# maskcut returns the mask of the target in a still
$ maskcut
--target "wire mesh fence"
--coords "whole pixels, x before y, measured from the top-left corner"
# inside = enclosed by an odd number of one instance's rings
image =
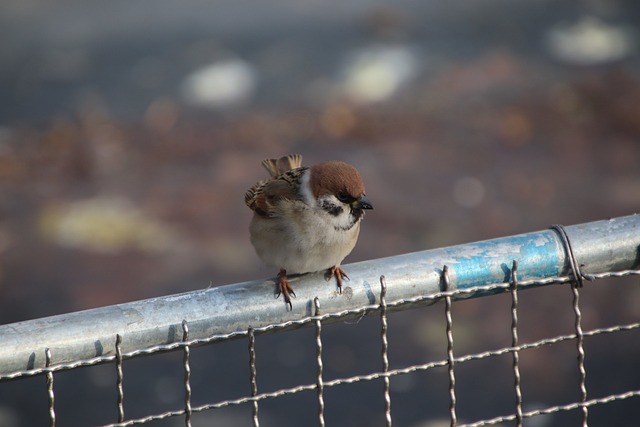
[[[126,334],[113,333],[113,352],[93,357],[54,363],[55,347],[33,348],[27,369],[2,370],[0,381],[21,380],[35,376],[45,376],[49,425],[56,425],[56,377],[64,371],[106,363],[114,365],[116,399],[101,405],[112,405],[114,417],[110,426],[152,425],[163,420],[174,420],[173,425],[195,425],[194,416],[200,413],[247,405],[251,408],[249,425],[261,426],[260,409],[266,402],[312,392],[316,403],[303,409],[317,414],[316,425],[326,426],[325,417],[334,409],[326,403],[325,395],[333,389],[359,383],[379,383],[381,414],[378,424],[391,426],[394,419],[394,394],[391,389],[392,381],[432,370],[446,369],[448,386],[448,406],[447,423],[453,426],[523,425],[530,419],[571,412],[579,412],[579,425],[588,426],[590,409],[640,397],[640,379],[630,388],[601,395],[598,389],[588,389],[585,339],[600,336],[619,336],[640,330],[640,321],[599,327],[584,330],[580,297],[595,281],[638,276],[640,255],[640,219],[633,215],[608,224],[604,233],[613,235],[611,241],[624,242],[622,250],[611,251],[611,246],[601,245],[596,253],[587,252],[573,243],[582,239],[576,228],[552,227],[551,234],[559,243],[559,255],[562,259],[561,274],[536,278],[529,272],[522,278],[522,264],[530,263],[529,254],[507,260],[501,256],[497,261],[505,275],[500,281],[463,287],[459,265],[443,264],[437,271],[438,290],[434,292],[418,293],[410,297],[389,299],[389,292],[396,283],[384,274],[377,277],[374,302],[338,311],[326,311],[319,296],[312,297],[309,315],[292,319],[203,337],[191,337],[191,321],[185,318],[173,328],[173,337],[179,330],[178,339],[171,342],[123,351]],[[268,333],[283,332],[303,327],[314,330],[315,381],[261,392],[257,359],[262,355],[256,348],[256,338]],[[176,351],[182,352],[182,407],[141,416],[127,416],[127,401],[141,397],[125,394],[127,378],[125,366],[141,356],[154,356]],[[194,405],[192,349],[226,342],[239,339],[246,343],[246,360],[246,395]],[[511,411],[478,420],[459,420],[457,373],[468,363],[502,357],[509,357],[512,382]],[[388,355],[393,349],[389,339],[389,326],[393,319],[393,312],[431,305],[443,302],[428,309],[436,310],[443,305],[444,329],[441,336],[446,343],[446,357],[391,368]],[[490,296],[498,293],[509,293],[510,345],[473,353],[458,352],[453,302],[479,296]],[[532,408],[523,389],[522,372],[528,367],[522,365],[521,356],[534,349],[557,346],[563,343],[572,343],[577,374],[574,395],[564,399],[565,403]],[[368,356],[376,361],[377,368],[365,373],[328,379],[325,373],[326,360],[324,326],[332,322],[363,318],[376,315],[379,319],[377,336],[379,352]],[[521,342],[519,331],[520,290],[558,284],[571,292],[571,303],[565,308],[572,312],[573,332]],[[35,367],[37,352],[42,352],[44,359],[43,367]],[[594,261],[602,257],[600,271],[593,272]],[[588,224],[582,230],[588,234],[599,234]],[[490,381],[493,373],[486,372],[486,381]],[[429,409],[425,405],[423,409],[427,420]],[[604,222],[592,223],[601,228]],[[615,269],[622,264],[630,268]]]

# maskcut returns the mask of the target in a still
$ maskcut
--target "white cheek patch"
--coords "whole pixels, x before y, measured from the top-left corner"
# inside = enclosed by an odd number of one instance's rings
[[[349,206],[341,202],[335,197],[335,196],[330,195],[321,197],[318,201],[318,207],[325,212],[324,219],[330,226],[337,230],[349,230],[358,222],[358,218],[351,214]]]
[[[302,175],[300,179],[300,194],[304,202],[309,206],[314,206],[315,204],[314,197],[311,191],[310,184],[310,170],[306,170]]]

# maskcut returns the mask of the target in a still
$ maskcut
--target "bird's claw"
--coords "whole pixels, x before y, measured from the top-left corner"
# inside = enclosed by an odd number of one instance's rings
[[[296,297],[296,295],[288,280],[286,276],[286,271],[281,269],[278,274],[277,279],[278,290],[276,294],[276,299],[280,297],[281,294],[284,295],[284,299],[286,304],[288,305],[289,311],[292,311],[292,305],[291,301],[290,296]]]
[[[350,280],[350,279],[344,270],[342,270],[339,266],[335,266],[328,269],[327,281],[328,280],[335,276],[338,288],[338,293],[342,294],[342,287],[343,279]]]

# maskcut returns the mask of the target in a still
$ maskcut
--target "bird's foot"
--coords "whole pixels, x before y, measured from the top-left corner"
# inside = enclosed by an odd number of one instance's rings
[[[286,274],[286,270],[281,269],[277,276],[277,282],[278,290],[275,298],[279,298],[281,294],[284,296],[285,303],[288,305],[289,310],[292,310],[292,305],[291,301],[290,296],[296,297],[295,293],[288,280]]]
[[[342,294],[342,287],[343,279],[350,280],[344,270],[342,270],[339,266],[335,266],[330,268],[327,270],[327,278],[325,279],[329,280],[333,277],[337,278],[336,279],[337,284],[338,288],[338,293]]]

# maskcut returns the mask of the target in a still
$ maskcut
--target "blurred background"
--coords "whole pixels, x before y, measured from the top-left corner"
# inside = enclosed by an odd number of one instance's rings
[[[358,245],[346,263],[543,229],[555,223],[568,225],[636,213],[640,207],[640,3],[632,0],[590,0],[563,2],[544,0],[402,1],[184,1],[4,0],[0,5],[0,324],[273,276],[252,251],[247,232],[251,214],[242,201],[245,190],[267,174],[259,165],[263,158],[301,152],[307,165],[335,158],[350,162],[360,170],[375,209],[366,216]],[[59,425],[92,425],[116,421],[115,367],[99,366],[56,374],[56,406]],[[125,413],[128,419],[182,407],[180,353],[125,362]],[[574,342],[521,353],[525,410],[579,400]],[[515,411],[509,355],[458,365],[458,418],[468,422]],[[315,381],[313,330],[257,337],[258,387],[261,392]],[[193,406],[249,393],[246,341],[193,349]],[[586,339],[589,398],[638,388],[640,382],[638,332]],[[447,357],[443,307],[439,305],[390,316],[390,361],[392,369]],[[391,379],[394,425],[415,427],[449,425],[446,368]],[[510,298],[504,295],[454,304],[454,335],[459,355],[510,345]],[[326,325],[325,378],[329,379],[380,370],[378,319],[365,319],[355,324]],[[640,291],[637,278],[588,283],[582,294],[584,329],[639,321]],[[521,294],[521,342],[573,332],[570,288],[559,285]],[[326,391],[327,424],[344,426],[384,426],[381,381],[336,387]],[[0,384],[0,426],[47,425],[45,379],[40,377]],[[261,403],[261,426],[313,425],[316,411],[314,391]],[[591,409],[592,425],[633,425],[638,416],[636,398]],[[251,425],[250,404],[195,415],[194,425]],[[577,425],[581,414],[577,411],[532,419],[531,426]],[[151,425],[183,425],[180,418]]]

